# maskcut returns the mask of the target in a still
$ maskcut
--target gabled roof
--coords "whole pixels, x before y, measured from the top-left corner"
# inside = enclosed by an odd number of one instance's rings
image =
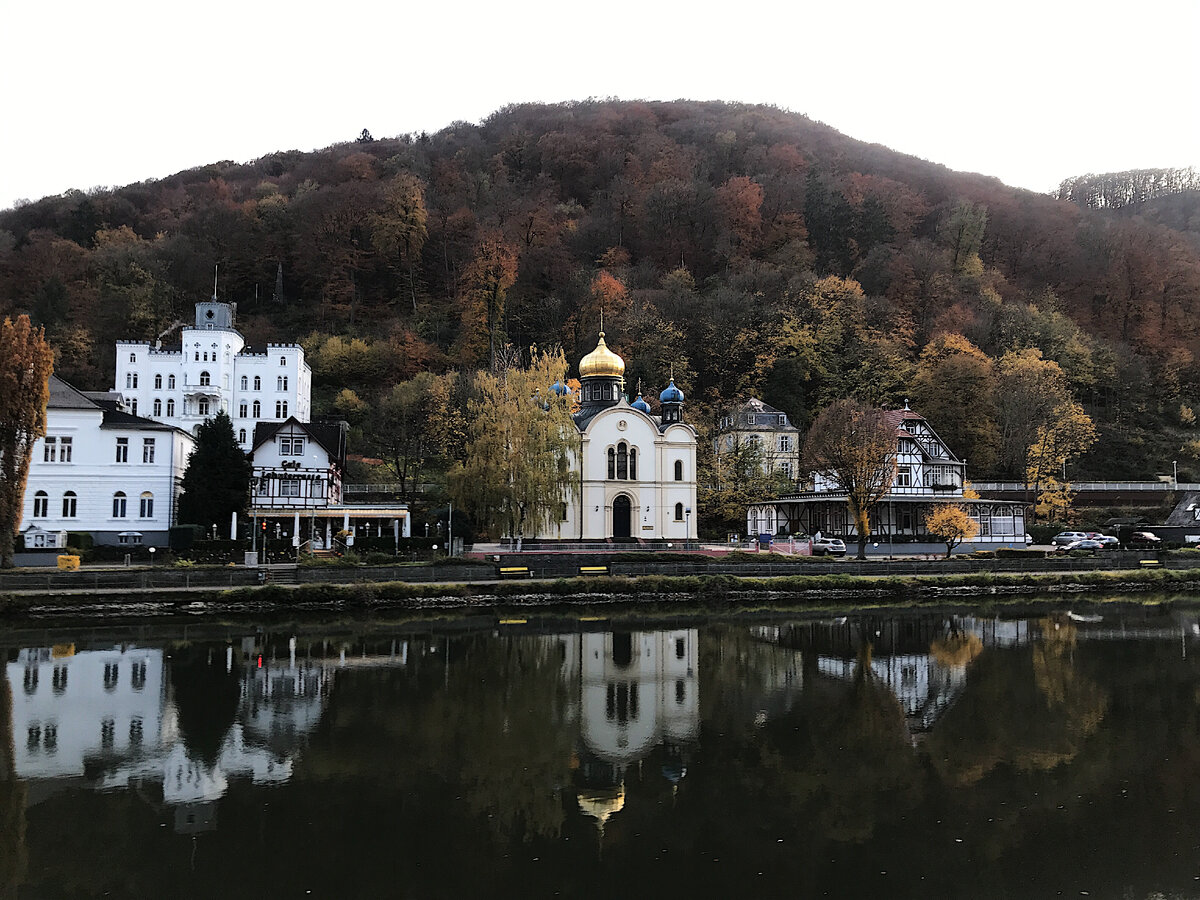
[[[52,374],[49,378],[49,400],[47,408],[52,409],[102,409],[99,405],[79,390],[57,376]]]
[[[904,423],[908,421],[920,421],[947,453],[947,457],[932,457],[936,459],[945,459],[955,463],[961,461],[949,446],[937,433],[925,417],[907,407],[897,410],[883,410],[885,417],[896,429],[898,438],[906,437],[914,440],[924,456],[930,457],[921,442],[904,428]]]
[[[343,422],[326,422],[304,423],[291,416],[287,420],[276,422],[258,422],[255,427],[252,444],[252,454],[286,427],[294,427],[302,431],[313,441],[325,450],[331,459],[344,469],[346,458],[346,428]]]

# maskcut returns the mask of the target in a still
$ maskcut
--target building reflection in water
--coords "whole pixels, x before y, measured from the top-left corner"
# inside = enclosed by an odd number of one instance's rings
[[[649,632],[625,631],[561,635],[552,639],[561,643],[563,680],[577,690],[578,703],[570,712],[579,724],[575,786],[580,810],[595,819],[601,835],[609,818],[625,806],[625,772],[661,746],[665,753],[661,774],[675,787],[686,776],[688,751],[699,737],[698,631],[694,629]]]
[[[214,757],[207,757],[188,744],[181,727],[180,707],[171,683],[166,651],[127,644],[101,649],[76,650],[75,645],[22,649],[6,666],[13,697],[12,721],[16,775],[28,783],[31,804],[73,784],[104,791],[132,788],[173,811],[176,829],[184,833],[216,828],[216,801],[225,794],[232,779],[248,779],[257,784],[281,783],[290,777],[295,753],[318,722],[335,670],[316,661],[296,661],[294,637],[286,660],[265,659],[253,638],[241,643],[239,697],[233,722],[225,729]],[[208,662],[233,676],[235,650],[229,644],[222,659],[209,657]]]

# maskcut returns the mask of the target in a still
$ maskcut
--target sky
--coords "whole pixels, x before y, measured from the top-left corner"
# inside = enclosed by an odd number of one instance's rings
[[[188,5],[146,1],[8,3],[0,14],[6,41],[0,56],[0,209],[43,196],[152,179],[219,160],[248,161],[282,149],[311,150],[354,139],[366,127],[376,138],[439,129],[455,121],[477,122],[508,103],[589,98],[722,100],[770,104],[808,115],[849,135],[962,170],[994,175],[1008,184],[1045,193],[1071,175],[1145,168],[1200,166],[1200,0],[1093,1],[1011,0],[1001,5],[938,0],[813,2],[616,0],[590,5],[544,0],[417,2],[218,0]]]

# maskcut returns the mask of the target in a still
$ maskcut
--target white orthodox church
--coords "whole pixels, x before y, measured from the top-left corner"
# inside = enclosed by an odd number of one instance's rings
[[[624,394],[625,361],[607,347],[601,331],[597,347],[581,360],[579,408],[573,417],[581,437],[579,468],[582,489],[567,502],[556,536],[564,540],[598,541],[631,539],[664,542],[693,540],[697,537],[696,510],[697,484],[697,432],[683,421],[684,395],[672,381],[660,395],[660,415],[654,415],[640,393],[631,404]],[[570,390],[558,382],[551,388],[562,397]]]
[[[311,369],[299,344],[272,344],[259,348],[250,348],[235,327],[236,304],[218,302],[215,298],[195,305],[195,326],[182,328],[180,349],[163,349],[160,342],[117,341],[114,391],[124,400],[125,411],[193,432],[198,425],[223,410],[233,419],[234,431],[243,450],[251,452],[257,422],[284,422],[291,416],[303,424],[311,420]]]

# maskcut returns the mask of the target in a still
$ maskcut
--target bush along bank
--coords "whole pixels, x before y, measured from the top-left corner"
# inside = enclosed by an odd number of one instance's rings
[[[494,583],[422,584],[394,582],[247,587],[182,594],[144,594],[126,597],[53,594],[0,596],[0,612],[40,614],[83,612],[99,616],[300,609],[469,608],[495,604],[512,606],[583,605],[615,602],[693,604],[708,608],[750,604],[757,606],[830,605],[864,603],[883,606],[976,599],[989,602],[1004,596],[1124,594],[1158,592],[1200,592],[1200,574],[1195,570],[1158,569],[1109,572],[1015,573],[978,573],[938,576],[863,576],[847,574],[795,575],[761,578],[714,575],[567,578],[537,582],[521,581]]]

